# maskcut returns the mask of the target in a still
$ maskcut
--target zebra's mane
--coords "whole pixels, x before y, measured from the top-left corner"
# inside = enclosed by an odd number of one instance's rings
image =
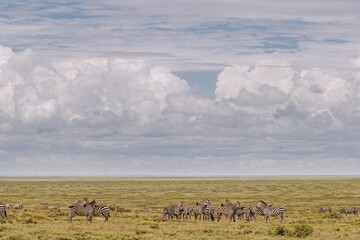
[[[261,200],[258,201],[262,203],[264,203],[262,204],[268,205],[268,204]]]

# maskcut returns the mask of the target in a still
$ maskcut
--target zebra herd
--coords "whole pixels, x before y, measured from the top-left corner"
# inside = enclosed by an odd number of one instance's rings
[[[239,201],[233,203],[226,199],[217,209],[217,221],[219,221],[223,215],[231,221],[235,222],[235,216],[238,216],[238,220],[245,215],[246,221],[250,221],[251,217],[255,223],[256,221],[256,216],[264,216],[265,222],[270,222],[270,217],[276,216],[280,216],[281,218],[280,222],[286,222],[285,211],[286,213],[286,204],[278,206],[272,204],[268,204],[264,201],[260,200],[257,205],[251,206],[246,205],[242,205]],[[201,220],[201,216],[203,216],[203,221],[206,219],[213,221],[215,220],[215,206],[207,199],[205,198],[195,203],[195,205],[185,205],[183,201],[179,201],[176,205],[170,205],[164,208],[162,215],[163,218],[173,219],[174,217],[177,219],[190,219],[193,213],[196,221],[199,216],[199,220]],[[345,207],[340,210],[340,216],[345,215],[352,213],[356,216],[358,216],[358,208],[354,206],[349,207]],[[328,206],[320,208],[319,213],[324,212],[331,212],[331,208]]]
[[[286,218],[285,217],[286,205],[282,206],[278,206],[267,204],[263,201],[260,200],[256,206],[251,206],[243,205],[238,201],[233,203],[226,199],[217,209],[217,220],[220,221],[222,214],[231,221],[235,222],[235,216],[238,216],[238,220],[239,218],[245,215],[246,221],[250,221],[251,217],[255,222],[258,215],[265,217],[265,220],[270,222],[270,216],[281,216],[281,222],[285,222]],[[191,219],[192,212],[194,214],[195,220],[199,217],[203,216],[203,220],[208,219],[215,220],[215,206],[208,199],[204,198],[196,203],[195,205],[185,205],[183,201],[179,201],[176,205],[170,205],[166,207],[163,211],[163,218],[168,217],[168,219],[176,217],[176,219]]]
[[[280,215],[281,219],[281,223],[286,221],[285,213],[286,211],[286,205],[278,206],[272,204],[268,204],[261,200],[255,206],[242,205],[239,201],[232,203],[227,199],[217,208],[207,199],[205,198],[195,203],[195,205],[186,205],[183,201],[179,201],[176,205],[170,205],[164,208],[162,215],[163,218],[168,217],[168,219],[176,217],[176,219],[181,219],[191,220],[192,213],[197,221],[198,216],[200,221],[202,216],[203,222],[205,219],[215,221],[215,208],[217,215],[217,221],[219,221],[223,215],[231,221],[235,222],[235,216],[241,217],[245,216],[247,222],[252,218],[255,223],[256,221],[256,216],[264,216],[266,222],[270,221],[270,217]],[[72,219],[75,215],[82,216],[86,216],[86,221],[92,222],[92,216],[104,216],[106,223],[110,217],[109,210],[115,211],[116,205],[112,204],[108,207],[102,204],[98,204],[95,200],[89,202],[88,198],[83,198],[84,202],[82,204],[79,200],[75,200],[68,208],[69,210],[68,223],[72,223]],[[342,208],[339,213],[340,216],[353,213],[356,216],[358,216],[358,208],[355,206],[351,206]],[[12,205],[0,202],[0,217],[3,218],[7,217],[6,208],[12,208]],[[328,205],[319,209],[319,213],[332,211]],[[23,207],[21,203],[14,206],[17,209],[22,209]],[[58,209],[58,206],[48,206],[47,209]],[[307,208],[306,211],[310,211],[312,210]],[[119,211],[120,206],[116,207]]]

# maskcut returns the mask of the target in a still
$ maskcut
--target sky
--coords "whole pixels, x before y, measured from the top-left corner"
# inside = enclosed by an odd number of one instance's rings
[[[105,0],[49,1],[3,0],[0,6],[0,176],[193,176],[302,175],[359,175],[360,169],[360,2],[356,0],[253,1],[247,0],[194,0],[190,1],[140,0],[127,1]]]

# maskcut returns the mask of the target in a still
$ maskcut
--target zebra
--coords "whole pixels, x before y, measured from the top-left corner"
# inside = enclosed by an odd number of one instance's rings
[[[195,215],[195,220],[197,220],[197,217],[200,216],[199,220],[201,220],[201,215],[203,215],[203,222],[205,219],[205,215],[211,218],[212,221],[214,221],[214,215],[215,207],[212,205],[208,199],[204,199],[202,200],[197,202],[193,209],[194,217]]]
[[[110,217],[109,211],[109,207],[106,206],[101,204],[97,204],[95,200],[95,198],[90,204],[90,205],[93,209],[92,215],[95,216],[103,215],[105,218],[105,222],[108,222],[108,218]]]
[[[116,205],[115,204],[111,204],[109,207],[109,208],[111,211],[115,211],[116,207]]]
[[[23,204],[21,203],[17,204],[16,204],[14,208],[17,209],[23,209]]]
[[[195,220],[197,220],[197,217],[200,216],[199,219],[200,221],[201,219],[201,215],[203,214],[205,206],[204,208],[204,204],[203,206],[202,202],[197,202],[193,209],[193,213],[194,213]]]
[[[3,218],[7,217],[6,208],[4,203],[0,202],[0,217]]]
[[[281,223],[286,221],[285,214],[286,209],[285,206],[275,206],[271,204],[271,206],[269,203],[269,205],[264,202],[261,200],[260,200],[257,206],[258,207],[262,209],[264,213],[266,222],[267,223],[268,218],[270,223],[270,216],[275,216],[280,215],[281,217]]]
[[[247,222],[248,221],[250,220],[250,207],[246,205],[241,205],[239,209],[238,207],[235,212],[235,213],[238,217],[239,220],[241,215],[241,218],[244,214]]]
[[[258,206],[251,206],[250,208],[249,217],[252,217],[254,222],[256,222],[256,218],[258,215],[262,216],[266,216],[265,215],[262,209],[257,207]]]
[[[88,198],[82,198],[84,199],[84,203],[83,205],[79,204],[73,204],[69,206],[69,212],[68,223],[72,223],[72,219],[75,214],[81,216],[86,216],[86,221],[90,221],[91,224],[92,220],[92,217],[93,209],[91,205],[92,204],[96,201],[94,200],[90,203],[89,204]]]
[[[205,215],[207,219],[211,219],[211,221],[214,221],[215,220],[214,216],[215,208],[208,199],[203,199],[205,200],[204,203],[204,208],[205,206],[203,213],[203,222],[205,218]]]
[[[340,211],[339,215],[342,216],[342,214],[345,214],[346,217],[347,215],[348,214],[354,213],[354,216],[358,216],[358,208],[355,206],[351,206],[349,207],[345,207],[342,209]]]
[[[179,201],[175,206],[175,208],[177,207],[182,209],[178,209],[181,210],[180,215],[180,219],[182,215],[183,220],[184,218],[185,220],[185,216],[187,220],[189,218],[191,221],[191,216],[193,211],[195,207],[194,205],[185,205],[183,201]],[[177,211],[176,208],[175,211]]]
[[[232,218],[235,223],[235,214],[236,210],[240,208],[241,206],[239,201],[238,201],[234,204],[232,204],[227,198],[224,203],[220,204],[222,205],[218,207],[217,212],[217,217],[218,221],[220,220],[221,216],[221,215],[230,216],[230,222]]]
[[[331,212],[331,208],[329,206],[325,206],[325,207],[320,208],[318,212],[320,213],[323,212],[328,212],[326,211]]]
[[[13,207],[9,204],[5,204],[5,208],[11,208]]]
[[[168,217],[169,221],[171,217],[172,220],[175,214],[175,207],[174,205],[170,205],[166,207],[165,207],[163,211],[162,217],[165,218],[167,215]]]
[[[195,207],[194,205],[186,205],[184,206],[183,207],[182,215],[184,220],[186,216],[186,220],[190,219],[191,221],[191,216],[193,211]]]
[[[227,199],[226,199],[223,204],[223,206],[231,206],[234,204],[232,202]],[[226,220],[228,217],[228,215],[225,215]]]

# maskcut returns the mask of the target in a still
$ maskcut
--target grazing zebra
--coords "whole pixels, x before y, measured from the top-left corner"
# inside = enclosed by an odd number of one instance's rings
[[[256,218],[259,214],[261,216],[265,216],[265,215],[262,209],[257,207],[258,206],[251,206],[250,208],[249,217],[253,217],[253,221],[256,222]]]
[[[281,223],[286,220],[285,216],[285,212],[286,210],[285,206],[279,206],[269,205],[264,202],[260,200],[257,206],[258,207],[263,210],[265,216],[266,224],[267,222],[268,218],[270,223],[270,216],[275,216],[280,215],[281,217]]]
[[[358,208],[356,206],[352,206],[350,207],[345,207],[342,209],[340,211],[339,215],[342,216],[342,214],[345,214],[346,217],[347,215],[348,214],[354,213],[354,216],[358,216]]]
[[[3,218],[7,217],[6,208],[4,203],[0,202],[0,217]]]
[[[115,211],[116,207],[116,205],[115,204],[111,204],[109,207],[109,208],[111,211]]]
[[[320,213],[323,212],[328,212],[326,211],[331,212],[331,208],[329,206],[325,206],[325,207],[320,208],[318,212]]]
[[[110,217],[109,211],[109,207],[106,206],[101,204],[98,205],[94,199],[90,204],[90,205],[93,209],[92,215],[95,216],[103,215],[105,218],[105,222],[108,222],[108,218]]]
[[[11,208],[13,207],[9,204],[5,204],[5,208]]]
[[[250,207],[246,205],[241,205],[240,207],[236,209],[235,213],[238,217],[239,220],[244,214],[247,222],[248,221],[250,220]]]
[[[170,205],[166,207],[165,207],[163,211],[163,217],[164,219],[167,215],[168,217],[169,221],[171,217],[172,220],[175,214],[175,206],[171,205]]]
[[[232,204],[227,198],[224,203],[220,204],[222,205],[218,207],[217,211],[217,215],[218,221],[220,220],[221,216],[222,215],[229,216],[231,221],[232,217],[234,222],[235,222],[235,214],[237,209],[240,209],[241,206],[239,201],[238,201],[234,204]]]
[[[14,208],[17,209],[23,209],[23,205],[21,202],[20,204],[16,204]]]
[[[69,212],[68,223],[72,223],[72,219],[75,214],[81,216],[86,216],[86,221],[88,221],[92,222],[92,217],[93,209],[91,205],[92,204],[96,201],[94,200],[90,203],[89,204],[88,198],[84,198],[84,203],[83,205],[79,204],[73,204],[69,206]]]

